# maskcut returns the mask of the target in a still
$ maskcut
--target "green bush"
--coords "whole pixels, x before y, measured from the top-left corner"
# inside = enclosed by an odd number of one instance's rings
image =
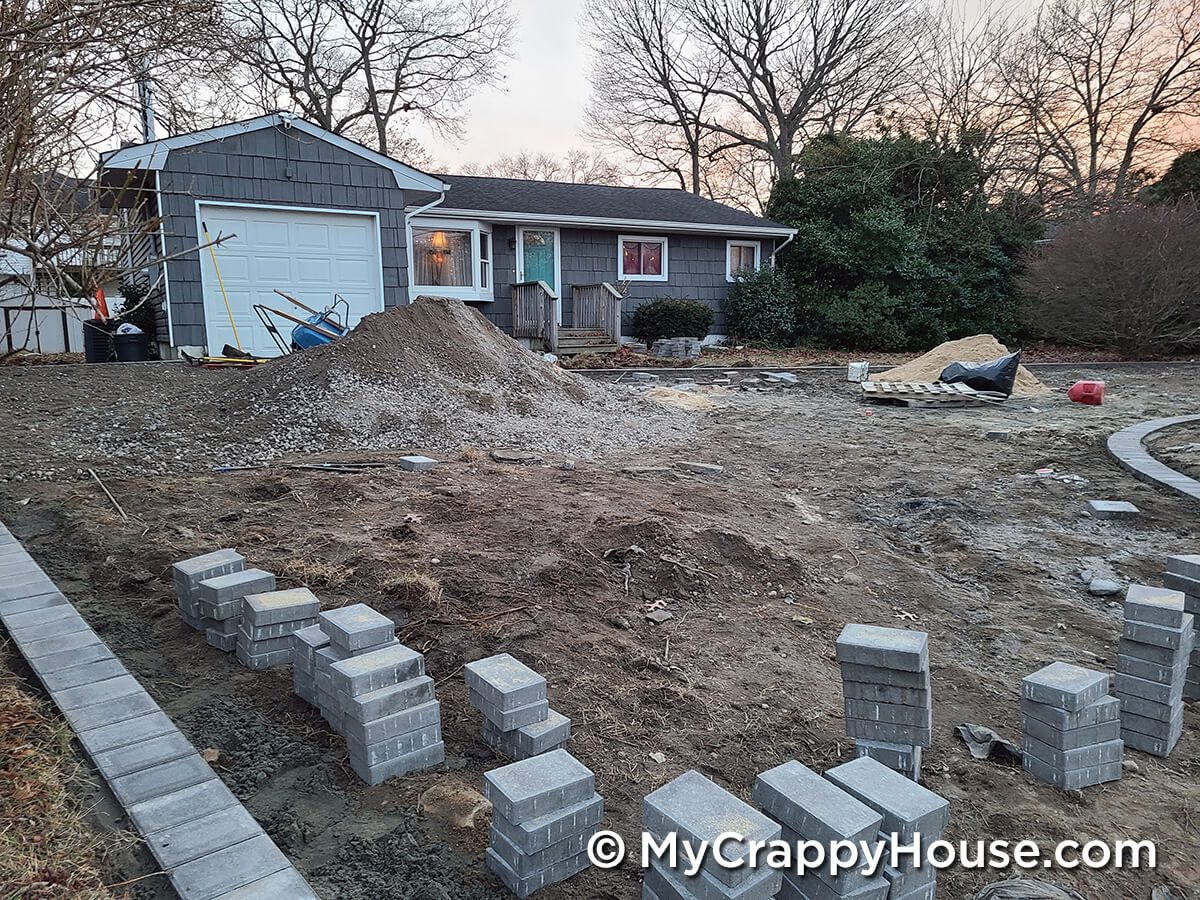
[[[791,345],[797,329],[797,300],[796,291],[790,279],[781,271],[772,267],[766,267],[740,276],[723,304],[727,317],[728,329],[731,336],[742,342],[775,346]]]
[[[704,303],[685,299],[667,298],[644,303],[635,310],[632,319],[632,330],[635,337],[649,346],[659,338],[690,337],[702,339],[708,335],[713,319],[713,310]]]

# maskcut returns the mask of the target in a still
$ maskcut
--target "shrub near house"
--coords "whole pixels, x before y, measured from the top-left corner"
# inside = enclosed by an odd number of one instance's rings
[[[706,304],[686,299],[667,298],[642,304],[635,310],[632,320],[632,327],[635,338],[649,346],[659,338],[688,337],[702,339],[708,335],[713,321],[713,310]]]

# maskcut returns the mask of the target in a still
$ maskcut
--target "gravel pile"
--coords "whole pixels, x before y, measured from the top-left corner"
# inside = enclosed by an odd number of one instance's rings
[[[93,465],[102,471],[146,474],[258,463],[283,455],[350,449],[453,451],[466,447],[511,448],[586,458],[638,447],[689,433],[695,416],[645,400],[636,389],[600,384],[555,366],[500,332],[475,310],[455,300],[422,297],[413,304],[365,318],[348,337],[332,344],[284,357],[251,370],[199,371],[173,366],[57,366],[58,373],[26,371],[4,383],[22,416],[6,436],[14,452],[7,466],[0,460],[0,477],[47,478]]]

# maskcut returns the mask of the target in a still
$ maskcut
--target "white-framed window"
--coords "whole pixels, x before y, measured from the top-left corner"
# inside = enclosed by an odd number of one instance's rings
[[[727,240],[726,275],[727,281],[734,282],[739,275],[758,270],[761,264],[761,245],[759,241]]]
[[[654,237],[621,235],[618,240],[618,269],[617,278],[621,281],[639,281],[664,282],[668,280],[668,240],[664,237]]]
[[[426,293],[472,301],[488,301],[492,299],[493,274],[492,269],[492,239],[490,225],[476,221],[443,220],[423,218],[412,221],[410,231],[410,290],[415,294]]]

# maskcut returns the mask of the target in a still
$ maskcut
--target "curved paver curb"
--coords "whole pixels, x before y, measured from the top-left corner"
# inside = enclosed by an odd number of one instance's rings
[[[183,900],[318,900],[304,879],[181,733],[2,523],[0,523],[0,621],[72,728],[83,747]]]
[[[1128,427],[1111,435],[1107,443],[1108,450],[1121,466],[1141,480],[1162,485],[1200,503],[1200,482],[1173,469],[1152,457],[1144,446],[1145,438],[1158,431],[1176,425],[1192,422],[1200,422],[1200,415],[1187,415],[1153,420]]]

